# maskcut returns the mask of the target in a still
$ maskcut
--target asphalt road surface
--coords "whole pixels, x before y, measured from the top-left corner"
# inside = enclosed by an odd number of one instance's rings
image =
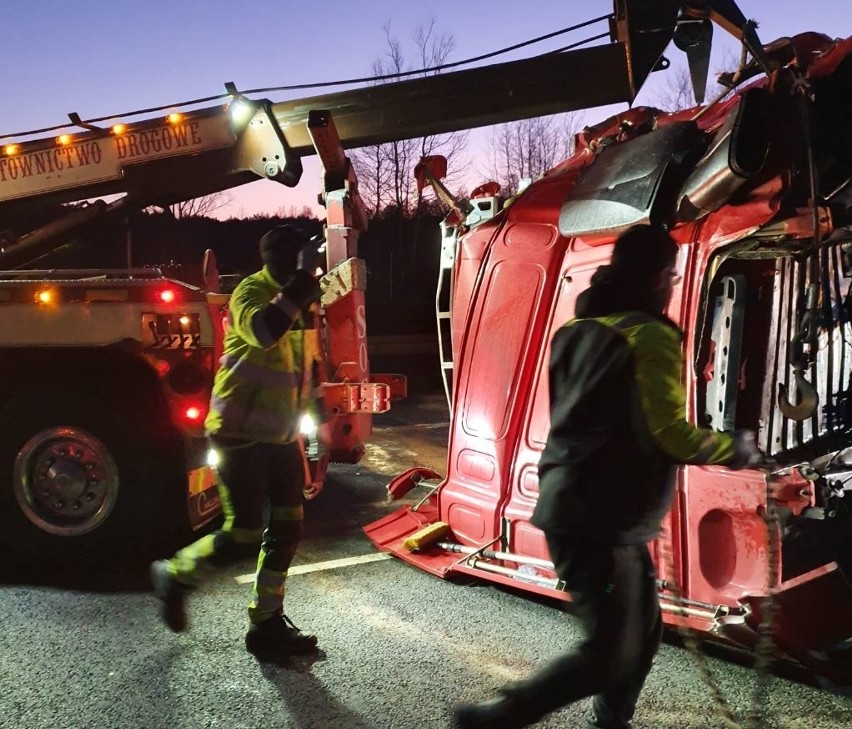
[[[0,581],[0,726],[12,728],[183,729],[221,728],[438,729],[449,727],[453,703],[490,697],[502,683],[523,676],[577,638],[576,622],[556,604],[483,583],[457,584],[434,578],[394,559],[382,559],[360,528],[397,507],[384,501],[387,478],[413,465],[427,465],[443,472],[448,416],[441,392],[376,418],[374,439],[362,464],[336,467],[324,493],[307,507],[307,533],[288,583],[286,610],[297,625],[318,635],[322,651],[315,660],[295,660],[284,666],[261,665],[245,652],[243,642],[250,561],[223,572],[190,600],[190,628],[185,634],[173,635],[160,623],[144,565],[131,563],[96,574],[17,574]],[[670,640],[663,645],[635,716],[636,729],[714,729],[725,726],[687,651]],[[807,729],[852,727],[852,698],[775,674],[769,678],[768,701],[760,706],[762,726]],[[757,673],[727,656],[708,658],[712,674],[742,723],[751,707]],[[541,727],[583,727],[590,708],[586,700],[550,716]]]

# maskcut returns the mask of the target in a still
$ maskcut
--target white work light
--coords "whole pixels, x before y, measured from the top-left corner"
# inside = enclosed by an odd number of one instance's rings
[[[235,99],[230,105],[229,110],[232,121],[236,124],[241,125],[247,122],[254,110],[250,104],[240,99]]]
[[[220,456],[217,450],[212,448],[207,451],[206,462],[208,466],[212,468],[216,468],[219,464],[220,460]]]
[[[307,414],[304,414],[301,419],[300,424],[300,432],[306,436],[315,436],[317,431],[317,427],[315,422],[311,415]]]

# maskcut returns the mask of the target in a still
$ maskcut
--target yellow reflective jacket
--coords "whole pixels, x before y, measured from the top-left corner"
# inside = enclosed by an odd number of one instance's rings
[[[305,411],[313,407],[322,356],[321,344],[314,311],[294,320],[290,329],[269,346],[264,347],[261,314],[283,290],[265,266],[261,271],[246,277],[236,287],[230,299],[228,324],[223,345],[223,354],[214,381],[209,412],[204,423],[208,434],[260,442],[289,443],[298,438],[300,420]]]
[[[735,456],[732,435],[694,426],[686,418],[681,332],[671,321],[637,311],[572,320],[557,332],[552,342],[549,378],[551,423],[547,441],[539,463],[539,495],[532,521],[538,527],[611,544],[634,544],[652,540],[659,531],[661,519],[670,508],[673,494],[672,464],[726,464]]]

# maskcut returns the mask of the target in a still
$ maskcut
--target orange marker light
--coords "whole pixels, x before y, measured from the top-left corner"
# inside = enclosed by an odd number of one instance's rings
[[[54,293],[50,290],[46,289],[37,291],[35,295],[35,302],[39,304],[48,304],[52,302],[54,298]]]
[[[179,123],[183,120],[183,115],[179,113],[171,113],[165,118],[169,124],[175,125]]]
[[[159,299],[162,303],[171,303],[175,301],[176,295],[174,290],[170,289],[165,289],[160,291],[158,295]]]
[[[20,146],[17,144],[8,144],[3,147],[3,153],[8,156],[12,156],[20,152]]]
[[[111,133],[116,136],[123,135],[126,131],[126,125],[121,123],[113,125],[110,129]]]
[[[71,135],[67,134],[61,134],[56,140],[59,145],[65,146],[70,145],[73,139]]]

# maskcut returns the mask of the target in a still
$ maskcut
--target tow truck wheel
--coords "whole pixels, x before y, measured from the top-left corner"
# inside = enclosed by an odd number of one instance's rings
[[[108,448],[100,439],[80,427],[58,427],[40,431],[27,441],[18,453],[13,470],[13,491],[19,507],[28,520],[47,533],[63,536],[75,536],[91,532],[106,521],[118,501],[120,480],[118,468]]]
[[[0,443],[0,548],[13,554],[17,564],[61,566],[69,561],[98,563],[146,559],[162,550],[164,541],[171,541],[188,526],[185,480],[181,482],[180,445],[145,425],[144,408],[128,405],[119,408],[105,392],[98,397],[83,393],[58,393],[20,396],[5,404],[0,415],[4,430]]]

